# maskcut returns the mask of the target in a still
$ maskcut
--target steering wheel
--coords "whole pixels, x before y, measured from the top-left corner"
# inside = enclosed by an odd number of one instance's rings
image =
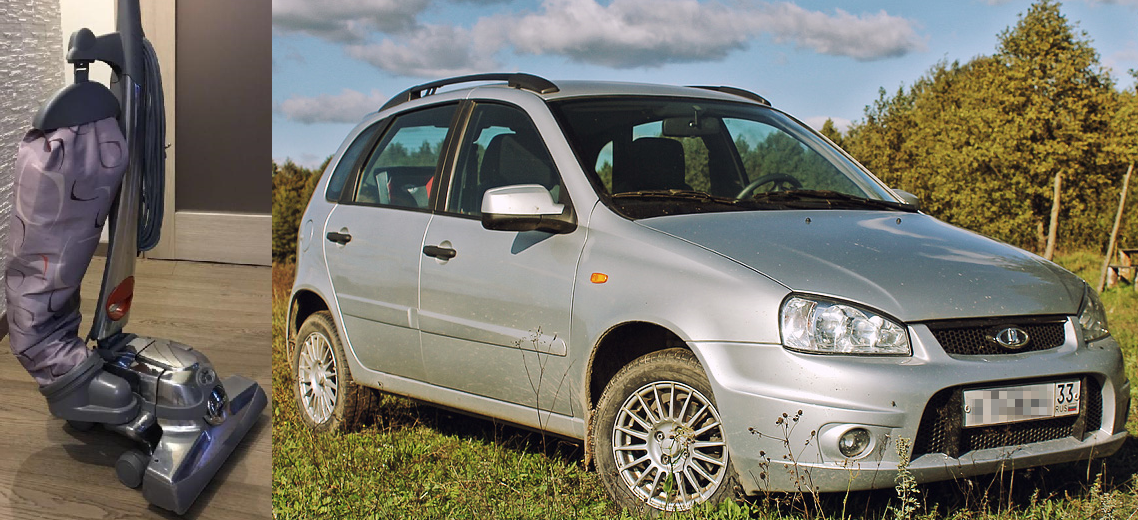
[[[774,173],[762,176],[749,183],[735,198],[738,200],[749,198],[753,195],[757,187],[769,183],[773,183],[771,191],[781,191],[787,187],[794,189],[801,189],[802,185],[800,181],[794,177],[786,174],[778,173]]]

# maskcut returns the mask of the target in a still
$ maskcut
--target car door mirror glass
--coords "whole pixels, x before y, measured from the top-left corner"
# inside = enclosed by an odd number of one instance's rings
[[[920,208],[920,201],[918,196],[909,192],[902,190],[895,190],[894,191],[905,203],[915,207],[919,210]]]

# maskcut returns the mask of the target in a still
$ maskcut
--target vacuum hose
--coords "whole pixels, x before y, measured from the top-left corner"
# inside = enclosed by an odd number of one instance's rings
[[[164,210],[165,158],[165,116],[161,74],[156,54],[150,41],[143,38],[143,66],[142,97],[140,105],[141,127],[140,137],[141,153],[141,202],[138,227],[138,251],[147,251],[155,247],[159,242]]]

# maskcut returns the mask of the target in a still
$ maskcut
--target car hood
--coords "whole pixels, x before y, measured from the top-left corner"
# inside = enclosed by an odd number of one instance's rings
[[[862,303],[907,322],[950,318],[1077,313],[1083,293],[1081,280],[1056,265],[1026,251],[950,225],[923,214],[883,211],[819,210],[729,212],[670,216],[638,220],[639,224],[695,244],[746,265],[797,292],[813,293]]]

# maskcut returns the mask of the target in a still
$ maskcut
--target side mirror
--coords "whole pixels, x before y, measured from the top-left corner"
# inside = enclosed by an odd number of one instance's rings
[[[528,184],[501,187],[488,190],[483,195],[481,210],[483,227],[491,230],[514,231],[529,231],[534,230],[560,234],[574,231],[577,227],[576,220],[571,208],[566,205],[554,203],[549,191],[537,184]]]
[[[915,195],[909,192],[903,190],[895,189],[894,192],[896,194],[906,203],[915,207],[919,211],[921,207],[919,198]]]

